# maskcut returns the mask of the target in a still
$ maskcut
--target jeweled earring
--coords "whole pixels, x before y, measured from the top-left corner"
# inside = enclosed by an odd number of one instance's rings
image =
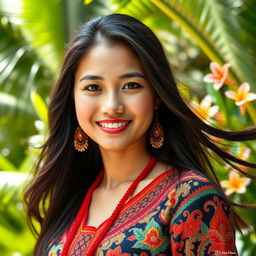
[[[164,138],[164,134],[163,129],[161,125],[158,120],[158,114],[156,111],[156,119],[151,131],[150,136],[150,143],[153,148],[160,148],[163,144]]]
[[[80,126],[78,126],[75,132],[74,137],[74,146],[77,151],[82,152],[88,149],[89,144],[88,143],[88,137],[86,133],[85,134],[83,130],[82,130]]]

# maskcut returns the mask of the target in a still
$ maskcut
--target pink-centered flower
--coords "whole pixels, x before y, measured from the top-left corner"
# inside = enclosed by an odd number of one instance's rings
[[[199,104],[197,102],[193,101],[191,102],[194,107],[198,111],[194,113],[197,114],[198,117],[205,121],[206,121],[215,116],[217,113],[219,109],[219,107],[215,105],[216,106],[212,106],[212,99],[211,95],[206,95],[201,101]]]
[[[221,185],[225,190],[226,195],[229,195],[235,192],[238,193],[244,193],[246,192],[246,188],[249,184],[251,181],[251,179],[246,177],[241,177],[239,174],[232,171],[229,174],[229,178],[228,180],[224,180],[220,182]]]
[[[240,149],[240,152],[237,157],[241,159],[246,160],[249,158],[251,151],[251,149],[247,147],[242,147],[244,148]],[[246,166],[241,165],[241,166],[238,167],[244,171],[245,171],[250,167]]]
[[[244,160],[247,160],[249,158],[251,151],[251,149],[247,147],[243,147],[245,148],[241,149],[240,154],[239,152],[238,158],[240,158]]]
[[[226,91],[225,94],[228,98],[230,98],[234,100],[236,105],[240,107],[241,114],[244,115],[245,113],[246,107],[246,103],[252,101],[256,99],[256,93],[251,93],[250,90],[250,85],[246,82],[241,84],[237,91]]]
[[[222,86],[223,84],[227,84],[234,85],[235,83],[233,80],[227,77],[228,75],[228,71],[231,66],[231,64],[227,63],[222,66],[221,66],[214,62],[211,62],[210,64],[210,68],[212,72],[204,76],[203,81],[204,79],[204,82],[212,83],[214,84],[214,88],[215,90],[219,90]]]

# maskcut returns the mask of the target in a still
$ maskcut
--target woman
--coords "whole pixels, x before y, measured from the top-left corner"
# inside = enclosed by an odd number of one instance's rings
[[[29,220],[35,219],[42,225],[33,255],[141,255],[209,255],[228,254],[237,255],[233,230],[247,225],[236,215],[222,191],[209,160],[210,155],[214,154],[232,166],[236,164],[252,167],[256,165],[237,159],[219,147],[211,140],[212,136],[232,141],[252,140],[256,138],[256,130],[252,128],[245,131],[227,131],[216,129],[201,121],[185,103],[178,91],[166,57],[159,41],[149,28],[134,18],[119,14],[113,14],[108,16],[96,18],[83,25],[68,47],[59,79],[52,92],[49,108],[49,137],[43,148],[36,167],[36,174],[25,194]]]

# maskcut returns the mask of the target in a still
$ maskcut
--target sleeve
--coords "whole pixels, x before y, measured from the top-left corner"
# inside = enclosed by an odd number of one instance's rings
[[[205,178],[196,176],[188,179],[181,180],[176,191],[176,203],[173,209],[171,219],[169,230],[170,238],[170,248],[173,256],[181,256],[189,255],[197,256],[220,255],[238,255],[235,244],[234,227],[230,208],[221,194],[215,187],[212,182]]]

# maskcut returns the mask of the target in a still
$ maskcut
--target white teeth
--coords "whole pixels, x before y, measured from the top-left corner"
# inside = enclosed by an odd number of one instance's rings
[[[127,125],[128,122],[111,123],[109,123],[99,122],[100,126],[107,128],[113,129],[122,127],[126,125]]]

